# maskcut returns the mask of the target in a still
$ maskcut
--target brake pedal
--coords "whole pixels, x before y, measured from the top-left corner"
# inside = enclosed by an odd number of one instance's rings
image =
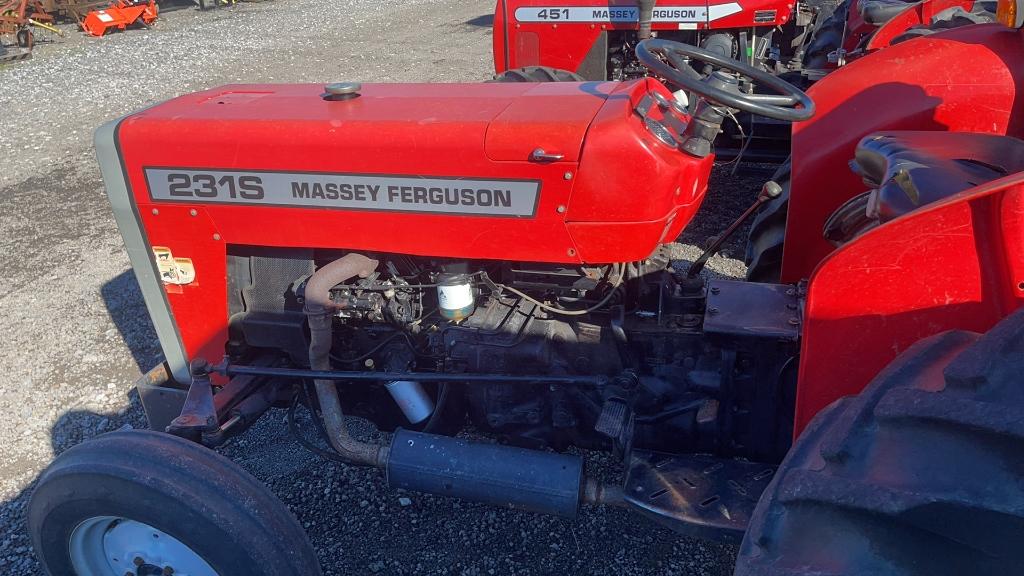
[[[628,408],[624,400],[613,398],[604,402],[601,412],[594,427],[596,431],[614,440],[619,440],[626,425],[628,417]]]

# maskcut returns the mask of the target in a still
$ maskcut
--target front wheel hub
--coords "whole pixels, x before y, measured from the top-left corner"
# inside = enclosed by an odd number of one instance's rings
[[[102,576],[218,576],[215,570],[198,554],[176,538],[145,523],[121,517],[101,516],[88,519],[80,523],[72,533],[69,545],[70,558],[77,573]]]

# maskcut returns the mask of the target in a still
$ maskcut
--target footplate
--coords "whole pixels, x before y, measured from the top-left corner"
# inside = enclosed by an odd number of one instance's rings
[[[728,459],[705,455],[675,455],[635,450],[632,455],[624,489],[625,501],[640,512],[675,531],[698,538],[737,543],[741,540],[758,499],[770,481],[775,471],[775,466]]]

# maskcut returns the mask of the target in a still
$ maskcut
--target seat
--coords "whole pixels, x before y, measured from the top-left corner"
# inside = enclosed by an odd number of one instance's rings
[[[838,209],[825,224],[824,236],[833,244],[840,245],[868,230],[905,214],[920,207],[1009,174],[1024,171],[1024,141],[1013,137],[976,133],[921,131],[878,132],[865,137],[858,145],[851,167],[872,190],[853,198]]]
[[[866,23],[878,26],[883,25],[905,9],[918,3],[914,1],[896,0],[866,0],[858,4],[858,8],[861,16]]]
[[[885,222],[919,207],[942,199],[964,190],[1024,169],[1024,141],[1011,137],[991,134],[923,131],[877,133],[866,137],[859,143],[853,168],[871,185],[878,190],[877,210],[881,221]]]

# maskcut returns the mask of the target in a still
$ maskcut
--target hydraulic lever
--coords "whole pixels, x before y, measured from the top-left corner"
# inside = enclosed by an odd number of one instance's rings
[[[769,180],[764,185],[755,202],[743,213],[722,233],[716,237],[712,243],[701,255],[698,259],[691,264],[687,271],[686,278],[695,278],[704,268],[708,259],[720,250],[721,246],[730,238],[740,226],[764,204],[771,200],[780,196],[783,188],[776,182]]]

